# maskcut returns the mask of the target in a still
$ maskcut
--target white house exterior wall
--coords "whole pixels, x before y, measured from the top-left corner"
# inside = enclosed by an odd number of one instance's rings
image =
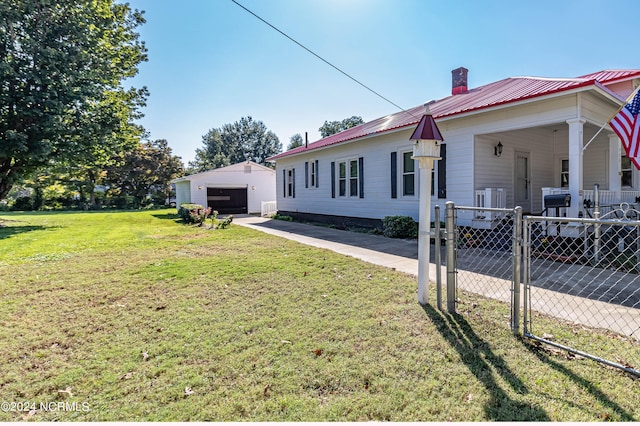
[[[413,129],[407,129],[393,133],[365,139],[352,143],[315,151],[308,154],[282,158],[277,161],[277,184],[278,210],[295,212],[380,219],[389,215],[408,215],[418,220],[418,176],[416,175],[415,196],[403,197],[401,187],[401,166],[402,152],[412,151],[413,145],[409,138]],[[336,163],[336,177],[338,173],[338,163],[342,160],[357,159],[363,156],[364,198],[354,197],[339,197],[336,185],[336,198],[331,198],[331,161]],[[318,188],[305,188],[305,162],[318,160]],[[391,152],[398,152],[399,171],[398,198],[391,198]],[[295,167],[295,197],[284,197],[283,171]]]
[[[176,192],[176,207],[178,208],[183,203],[191,203],[191,198],[190,185],[189,181],[182,181],[178,182],[175,182]]]

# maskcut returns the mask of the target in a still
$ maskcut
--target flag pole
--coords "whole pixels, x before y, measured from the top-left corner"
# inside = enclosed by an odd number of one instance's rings
[[[633,98],[640,88],[640,86],[638,86],[630,95],[624,102],[611,117],[610,119],[606,121],[596,133],[583,147],[583,152],[588,147],[604,128],[604,127],[608,125],[611,121]]]

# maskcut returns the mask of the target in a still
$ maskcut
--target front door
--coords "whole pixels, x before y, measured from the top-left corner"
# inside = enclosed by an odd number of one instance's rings
[[[515,206],[521,206],[523,213],[531,213],[531,186],[529,154],[528,152],[515,151],[515,183],[514,200]]]

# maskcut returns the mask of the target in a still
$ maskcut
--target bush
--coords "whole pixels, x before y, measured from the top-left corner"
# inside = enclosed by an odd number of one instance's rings
[[[417,238],[418,234],[418,224],[409,216],[385,216],[383,219],[383,235],[390,238]]]
[[[231,215],[230,215],[225,218],[226,219],[220,220],[217,224],[216,229],[225,229],[230,226],[230,225],[233,220],[233,216]]]
[[[187,224],[196,224],[201,225],[209,216],[212,213],[210,209],[198,204],[182,203],[178,212],[178,216]]]
[[[32,197],[30,196],[23,196],[16,198],[16,199],[13,205],[13,210],[24,211],[29,211],[34,210],[34,201]]]

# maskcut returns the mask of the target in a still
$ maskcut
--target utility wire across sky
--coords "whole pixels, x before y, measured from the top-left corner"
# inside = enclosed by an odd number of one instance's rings
[[[349,74],[314,52],[264,19],[235,0],[230,0],[235,4],[267,25],[314,56],[322,61],[342,74],[380,98],[384,100],[400,110],[404,112],[409,112],[404,108],[403,108],[382,95],[350,75]]]

